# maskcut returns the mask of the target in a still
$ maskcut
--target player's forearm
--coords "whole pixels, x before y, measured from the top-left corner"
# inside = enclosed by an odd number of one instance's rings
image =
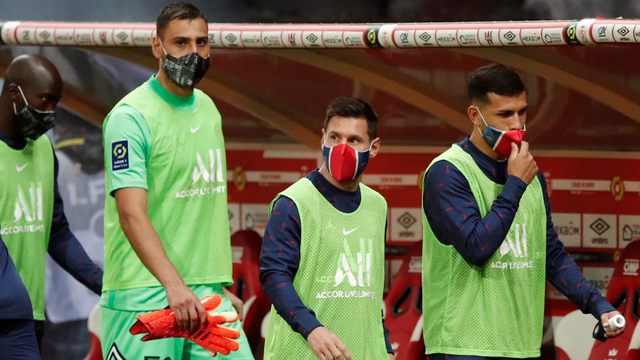
[[[139,258],[143,264],[158,280],[165,288],[173,286],[175,284],[182,284],[183,281],[177,270],[168,257],[164,249],[162,242],[147,215],[133,212],[126,212],[120,211],[120,223],[124,233]]]
[[[279,315],[290,325],[293,330],[299,333],[306,339],[309,334],[317,327],[322,325],[316,317],[314,312],[305,305],[298,296],[290,278],[285,272],[273,271],[261,272],[261,278],[263,289],[271,301]]]
[[[51,256],[60,266],[77,280],[99,296],[101,293],[103,272],[92,260],[84,250],[76,237],[70,232],[66,232],[62,234],[52,234],[49,241],[48,252]]]

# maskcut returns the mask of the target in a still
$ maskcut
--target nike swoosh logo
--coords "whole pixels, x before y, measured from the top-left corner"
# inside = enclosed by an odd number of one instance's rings
[[[349,231],[346,231],[345,227],[344,229],[343,227],[343,232],[344,236],[347,236],[353,232],[358,229],[357,227]]]
[[[30,163],[27,163],[22,166],[17,166],[16,164],[16,168],[17,172],[20,172],[26,168],[26,166]]]
[[[193,133],[197,132],[200,128],[202,126],[200,125],[195,128],[190,128],[190,131]]]

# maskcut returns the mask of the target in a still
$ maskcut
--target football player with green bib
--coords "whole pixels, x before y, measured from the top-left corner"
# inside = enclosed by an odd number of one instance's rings
[[[33,308],[32,319],[36,321],[28,326],[34,328],[38,345],[42,347],[45,324],[45,280],[46,254],[50,255],[62,268],[90,290],[99,295],[102,287],[102,271],[89,257],[72,231],[67,220],[58,184],[59,164],[50,139],[44,134],[55,126],[56,109],[63,92],[63,81],[55,65],[45,57],[35,54],[16,56],[7,68],[0,96],[0,182],[0,234],[26,288]],[[25,319],[11,314],[12,307],[0,310],[0,319]],[[15,345],[16,341],[6,341],[0,349],[0,358]],[[10,294],[19,291],[0,284],[0,293]],[[9,330],[0,323],[0,334],[6,334]]]
[[[606,327],[610,318],[618,313],[598,291],[585,280],[575,262],[566,252],[554,229],[545,180],[529,150],[529,144],[522,140],[526,130],[527,102],[524,84],[516,73],[503,65],[490,64],[471,73],[468,84],[468,115],[473,125],[472,134],[433,160],[425,174],[423,192],[423,330],[426,352],[431,360],[471,360],[539,357],[542,342],[546,279],[571,300],[585,313],[591,313]],[[625,329],[607,333],[607,337],[619,336]]]
[[[395,359],[381,315],[384,280],[384,264],[387,212],[387,201],[378,193],[360,182],[369,159],[376,157],[381,143],[377,135],[377,116],[369,104],[358,98],[336,98],[327,109],[321,141],[324,161],[321,168],[312,172],[279,194],[271,204],[270,217],[265,231],[260,262],[262,286],[273,305],[270,313],[264,353],[264,360],[358,359],[379,360]]]
[[[159,61],[159,72],[123,98],[106,117],[103,127],[104,134],[107,198],[105,205],[105,270],[101,309],[102,349],[105,360],[154,358],[165,359],[207,359],[211,356],[198,345],[183,338],[171,338],[142,342],[140,336],[130,334],[129,329],[136,321],[137,316],[169,306],[173,310],[178,326],[189,334],[206,325],[206,312],[199,299],[209,295],[222,295],[222,303],[216,311],[237,311],[242,317],[242,302],[223,287],[233,284],[227,202],[225,149],[220,114],[211,99],[203,92],[194,88],[209,68],[209,47],[207,22],[201,11],[191,4],[175,3],[164,7],[157,19],[157,36],[153,38],[152,52]],[[239,350],[227,355],[217,355],[223,359],[254,359],[243,332]],[[241,331],[241,323],[237,322],[231,326]]]

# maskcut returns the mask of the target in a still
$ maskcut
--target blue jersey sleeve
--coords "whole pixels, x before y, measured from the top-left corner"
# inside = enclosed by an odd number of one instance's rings
[[[300,217],[296,206],[293,201],[282,195],[274,204],[265,232],[260,260],[260,280],[264,290],[280,316],[290,325],[293,330],[299,333],[306,339],[312,330],[322,325],[317,319],[314,312],[303,304],[296,292],[292,282],[298,268],[300,257],[300,244],[301,238]]]
[[[78,240],[71,231],[66,217],[64,211],[63,201],[59,191],[57,178],[58,178],[59,167],[57,158],[54,153],[54,204],[48,252],[51,256],[60,266],[77,280],[98,295],[101,295],[103,272],[90,258],[86,253]]]

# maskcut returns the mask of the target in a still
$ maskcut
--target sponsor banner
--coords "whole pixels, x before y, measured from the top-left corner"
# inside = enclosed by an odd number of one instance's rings
[[[82,46],[91,46],[95,45],[93,35],[93,30],[91,29],[76,29],[75,32],[74,39],[76,44]]]
[[[53,35],[56,29],[52,28],[38,28],[36,31],[36,41],[37,41],[39,45],[55,45],[55,38]]]
[[[499,39],[499,29],[480,29],[478,35],[481,45],[486,46],[502,46],[502,45]]]
[[[581,25],[577,22],[572,22],[568,24],[567,23],[566,29],[565,27],[564,34],[566,39],[569,44],[571,45],[578,46],[583,44],[581,42],[578,38],[578,26]]]
[[[221,34],[221,38],[223,46],[228,47],[242,47],[241,38],[241,32],[239,31],[223,31]]]
[[[228,203],[228,213],[230,230],[230,234],[233,234],[241,229],[240,204],[236,203]]]
[[[586,280],[590,282],[594,287],[598,289],[603,296],[605,296],[609,285],[613,276],[614,268],[608,267],[583,267],[582,272]]]
[[[370,186],[414,186],[418,184],[419,175],[400,175],[402,174],[394,175],[393,174],[385,175],[372,174],[370,175],[364,174],[362,178],[362,182]]]
[[[131,46],[135,44],[133,44],[132,35],[132,29],[118,29],[113,32],[113,40],[116,45],[123,46]]]
[[[452,30],[446,29],[448,30],[436,30],[436,41],[439,46],[446,47],[455,47],[459,46],[459,45],[456,39],[456,35],[457,31],[454,29],[450,29]]]
[[[542,39],[543,35],[542,34],[543,29],[524,29],[521,31],[522,39],[523,43],[528,46],[534,46],[545,45],[545,43]]]
[[[521,29],[503,29],[499,31],[500,36],[500,40],[503,45],[508,46],[522,46],[523,44],[521,40],[520,35]]]
[[[640,192],[640,181],[625,181],[624,180],[623,185],[626,191],[633,192]]]
[[[348,47],[357,48],[367,48],[366,44],[364,40],[364,36],[363,32],[359,31],[345,31],[343,35],[345,45]]]
[[[270,48],[282,48],[286,46],[282,43],[282,32],[280,31],[265,31],[263,32],[262,33],[262,41],[264,46]]]
[[[271,183],[280,183],[291,184],[295,182],[306,175],[299,172],[271,171],[245,171],[244,174],[246,182]],[[228,171],[228,178],[232,178],[234,174]]]
[[[93,35],[94,39],[94,43],[99,46],[112,46],[114,45],[113,38],[113,30],[111,29],[96,29]]]
[[[390,240],[397,241],[418,241],[422,240],[422,208],[390,208],[390,229],[391,236]]]
[[[328,48],[344,48],[346,47],[343,40],[343,31],[324,31],[322,34],[322,38],[324,45]]]
[[[288,48],[303,47],[303,43],[302,36],[303,35],[302,31],[283,31],[282,37],[284,44],[284,46]]]
[[[20,23],[20,22],[11,21],[3,24],[1,30],[0,37],[2,41],[2,43],[9,45],[17,44],[17,40],[15,36],[16,30],[16,29]]]
[[[613,35],[616,42],[636,42],[634,35],[634,25],[622,24],[624,25],[615,25],[613,29]]]
[[[429,47],[438,46],[436,39],[436,30],[416,30],[414,38],[419,47]]]
[[[543,28],[542,31],[542,39],[546,45],[566,45],[566,43],[563,36],[564,32],[564,28]],[[522,33],[524,34],[524,29]],[[524,35],[523,39],[524,42]]]
[[[593,39],[596,43],[609,42],[615,42],[613,32],[614,24],[594,24],[592,28],[592,35]]]
[[[617,248],[617,219],[616,215],[594,214],[583,214],[583,247],[608,248]]]
[[[306,31],[302,32],[302,42],[305,47],[314,48],[324,47],[322,40],[322,31]]]
[[[35,34],[36,30],[35,28],[25,28],[21,27],[17,30],[16,34],[16,38],[19,44],[24,45],[37,45],[37,42]]]
[[[397,47],[417,47],[418,45],[415,39],[415,35],[416,31],[414,30],[399,30],[394,32],[394,41]]]
[[[394,30],[397,25],[391,25],[387,24],[382,26],[379,31],[378,34],[380,45],[384,48],[394,48],[396,47],[393,42],[393,34]]]
[[[557,232],[559,238],[566,247],[581,247],[581,214],[573,213],[552,213],[552,219],[555,231]]]
[[[438,46],[438,43],[436,41],[436,31],[434,30],[416,30],[415,38],[414,38],[419,47],[423,47]]]
[[[552,182],[553,190],[587,191],[611,191],[611,181],[607,180],[590,180],[568,179],[553,179]]]
[[[478,29],[472,29],[466,30],[458,30],[457,35],[457,39],[459,44],[464,47],[469,46],[481,46],[481,45],[478,39]]]
[[[382,26],[376,25],[369,27],[366,31],[365,37],[367,44],[370,48],[381,48],[382,46],[379,41],[378,34],[379,31],[381,27]]]
[[[261,32],[259,31],[242,31],[241,34],[241,41],[244,47],[249,48],[262,48],[263,46],[261,40]]]
[[[624,248],[632,241],[640,241],[640,216],[628,215],[619,215],[618,227],[619,245],[620,248]]]
[[[74,34],[74,29],[68,28],[59,28],[55,30],[55,42],[59,45],[75,45],[75,42],[73,34]]]
[[[153,32],[152,30],[134,30],[133,33],[133,41],[136,46],[151,46],[152,44]]]
[[[242,218],[241,223],[241,228],[245,230],[253,230],[257,232],[262,236],[264,236],[264,232],[268,221],[269,209],[269,204],[242,204],[241,209]]]
[[[577,27],[577,38],[580,44],[584,45],[593,44],[594,42],[591,36],[591,26],[597,19],[585,19],[578,22]],[[570,39],[567,40],[571,43]]]
[[[625,259],[625,261],[623,265],[623,276],[630,276],[637,277],[638,275],[638,270],[640,266],[640,260],[636,259],[628,258],[629,259]]]
[[[223,47],[223,44],[221,38],[221,31],[211,31],[211,29],[208,33],[210,47],[217,47],[215,48]]]

